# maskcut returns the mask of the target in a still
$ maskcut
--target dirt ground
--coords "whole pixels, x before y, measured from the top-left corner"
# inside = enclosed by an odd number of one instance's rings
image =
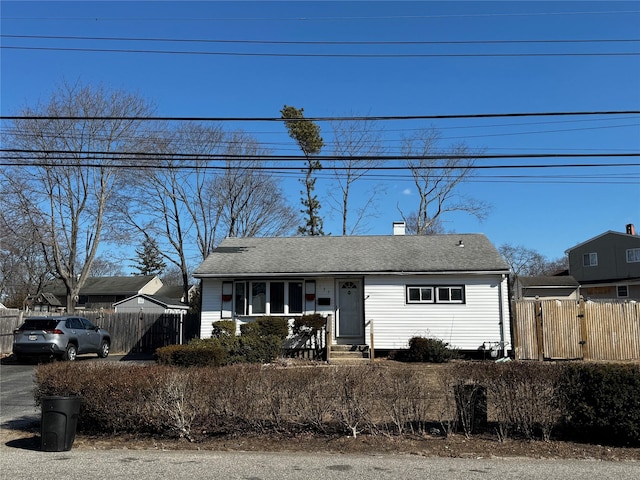
[[[318,436],[310,435],[291,437],[260,436],[215,438],[191,443],[184,439],[159,439],[134,437],[126,435],[110,436],[95,436],[77,435],[72,449],[89,450],[93,449],[164,450],[254,451],[271,452],[321,452],[343,454],[408,454],[425,456],[474,458],[519,457],[556,459],[563,458],[615,461],[640,461],[640,448],[625,448],[557,441],[553,442],[509,440],[502,442],[489,435],[478,435],[467,438],[459,434],[445,438],[440,436],[410,437],[398,437],[362,435],[355,438],[344,436]],[[1,430],[0,441],[10,447],[39,450],[40,446],[40,437],[37,425],[21,430]]]

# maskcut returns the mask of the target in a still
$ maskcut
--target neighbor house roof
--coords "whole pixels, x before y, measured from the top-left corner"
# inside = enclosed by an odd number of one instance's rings
[[[81,295],[133,295],[137,293],[156,277],[153,275],[134,275],[130,276],[92,277],[87,279],[85,283],[80,290]],[[59,281],[49,290],[58,295],[65,295],[66,291],[61,281]]]
[[[580,286],[579,282],[572,276],[568,275],[563,275],[561,276],[530,276],[518,277],[518,280],[523,287],[539,287],[576,288]]]
[[[591,238],[565,250],[565,253],[568,253],[574,250],[601,238],[607,236],[618,236],[624,238],[629,238],[637,240],[640,245],[640,236],[632,234],[624,233],[610,230]]]
[[[334,236],[250,238],[226,238],[193,273],[195,277],[252,276],[290,274],[350,274],[383,273],[490,272],[508,273],[509,267],[491,242],[483,234],[449,234],[422,236],[406,235],[378,236]]]
[[[183,303],[178,299],[173,298],[165,297],[159,295],[137,294],[139,295],[134,295],[123,300],[114,303],[113,305],[116,306],[123,304],[134,298],[144,298],[165,308],[188,310],[189,306]]]

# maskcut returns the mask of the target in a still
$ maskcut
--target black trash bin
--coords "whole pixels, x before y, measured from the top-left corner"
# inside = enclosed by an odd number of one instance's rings
[[[81,397],[77,396],[44,396],[41,401],[42,408],[41,425],[41,449],[44,451],[57,452],[70,450],[74,442],[81,401]]]

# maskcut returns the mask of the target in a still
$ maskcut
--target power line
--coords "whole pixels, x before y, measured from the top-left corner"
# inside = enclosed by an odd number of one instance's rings
[[[604,111],[571,111],[549,112],[523,112],[501,113],[461,114],[437,115],[404,115],[382,116],[339,116],[317,117],[306,117],[302,119],[287,119],[287,121],[312,121],[316,122],[345,120],[354,121],[389,121],[412,120],[461,119],[490,118],[506,118],[555,116],[636,115],[640,114],[640,110],[608,110]],[[0,120],[71,120],[76,121],[95,120],[156,121],[190,121],[243,122],[283,122],[282,117],[174,117],[152,116],[145,117],[135,116],[58,116],[36,115],[23,115],[21,116],[0,116]]]
[[[34,47],[1,45],[0,49],[6,49],[28,51],[56,51],[102,53],[127,53],[150,54],[178,55],[215,56],[262,57],[294,57],[317,58],[465,58],[502,57],[506,58],[513,57],[521,58],[528,57],[613,57],[640,56],[640,52],[614,52],[598,53],[572,52],[550,53],[404,53],[400,54],[370,53],[287,53],[259,52],[213,52],[191,51],[136,49],[94,48],[52,47]]]
[[[82,155],[87,157],[100,155],[112,158],[118,156],[155,158],[153,157],[204,160],[214,160],[305,161],[306,157],[302,155],[241,154],[234,154],[216,153],[212,154],[196,153],[164,152],[103,151],[77,151],[46,149],[0,149],[2,153],[42,155]],[[362,159],[384,161],[407,160],[447,160],[466,159],[470,160],[485,159],[529,159],[552,158],[601,158],[605,157],[622,158],[640,157],[640,152],[608,152],[604,153],[525,153],[503,154],[443,154],[421,155],[364,155],[360,156],[342,155],[314,155],[313,158],[319,161],[348,160]]]
[[[92,41],[111,41],[144,42],[198,43],[213,44],[237,44],[260,45],[325,45],[329,46],[336,45],[342,46],[363,45],[373,45],[377,46],[384,45],[462,45],[525,44],[572,44],[595,43],[639,43],[640,39],[553,39],[531,40],[480,40],[458,41],[312,41],[262,40],[198,39],[143,37],[109,37],[75,36],[31,35],[0,34],[0,38],[33,39],[71,40]]]
[[[455,18],[513,17],[560,16],[597,15],[611,15],[638,14],[640,11],[628,10],[580,11],[556,12],[510,13],[445,14],[427,15],[400,15],[366,16],[288,17],[173,17],[169,18],[163,17],[43,17],[2,17],[6,20],[49,21],[88,21],[92,22],[101,21],[125,21],[148,22],[164,21],[177,22],[203,22],[214,21],[218,22],[237,21],[292,21],[296,22],[325,21],[377,20],[413,20]]]

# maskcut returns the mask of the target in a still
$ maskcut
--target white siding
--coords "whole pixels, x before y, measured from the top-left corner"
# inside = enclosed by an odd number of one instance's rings
[[[448,276],[381,276],[365,277],[365,338],[369,341],[371,320],[374,326],[374,347],[380,349],[396,349],[407,348],[409,339],[415,336],[433,337],[441,340],[456,348],[466,350],[476,350],[482,346],[484,342],[501,342],[501,314],[505,321],[505,332],[506,342],[510,341],[508,326],[508,300],[506,292],[506,280],[499,275],[489,276],[468,276],[456,277]],[[406,304],[406,285],[465,285],[465,304]],[[500,296],[502,292],[502,313],[500,306]]]
[[[201,331],[200,338],[210,338],[212,331],[212,324],[217,321],[229,319],[232,319],[231,311],[228,309],[232,307],[233,302],[225,302],[223,311],[222,290],[223,280],[205,278],[202,282],[202,298]],[[326,315],[334,312],[335,305],[334,278],[316,278],[316,293],[314,301],[303,300],[303,306],[304,314],[320,313]],[[237,319],[237,326],[254,320],[263,314],[254,316],[244,316]],[[319,298],[330,298],[330,305],[317,305]],[[291,315],[275,314],[278,316],[284,316],[288,318],[293,318],[300,315]]]
[[[320,313],[326,316],[328,314],[333,314],[335,309],[335,283],[334,278],[318,278],[316,281],[316,313]],[[318,299],[320,298],[327,298],[331,301],[329,305],[317,305]],[[314,313],[312,310],[306,313]]]
[[[205,279],[202,280],[202,302],[201,325],[201,329],[200,338],[210,338],[213,330],[213,323],[221,320],[222,300],[222,281],[217,279]]]
[[[409,339],[414,336],[436,337],[458,349],[475,350],[482,347],[483,343],[501,343],[501,319],[504,319],[504,341],[510,343],[509,305],[507,287],[508,280],[500,275],[483,275],[451,276],[447,275],[405,276],[380,275],[364,277],[365,342],[370,343],[370,321],[374,326],[374,346],[378,349],[398,349],[407,348]],[[465,285],[465,304],[406,304],[406,285]],[[222,280],[203,279],[201,338],[210,338],[212,330],[212,323],[222,319]],[[313,313],[314,303],[316,312],[326,315],[335,313],[335,278],[316,278],[316,302],[307,302],[305,313]],[[317,305],[318,298],[330,298],[330,306]],[[254,317],[244,317],[241,322],[251,321]]]

